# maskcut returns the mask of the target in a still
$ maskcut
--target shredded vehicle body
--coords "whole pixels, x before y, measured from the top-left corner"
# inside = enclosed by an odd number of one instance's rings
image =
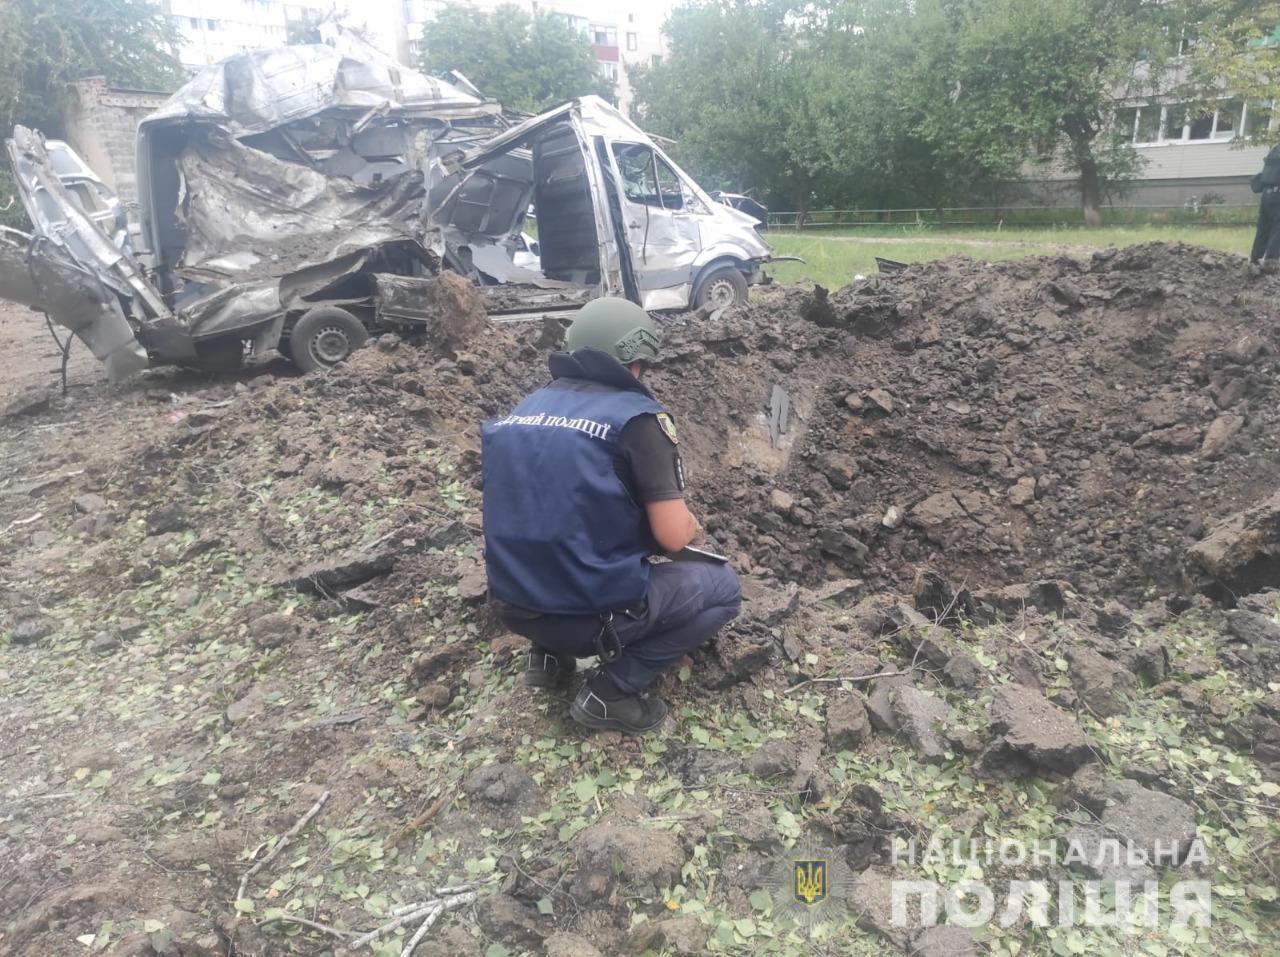
[[[541,315],[604,295],[625,296],[652,310],[677,310],[740,301],[772,254],[755,229],[759,221],[711,199],[636,126],[598,97],[583,97],[508,129],[498,105],[443,81],[404,68],[347,34],[332,43],[240,53],[202,71],[138,126],[137,143],[140,231],[131,237],[119,201],[68,146],[18,126],[6,146],[34,233],[0,235],[0,295],[41,310],[85,341],[115,381],[152,364],[234,367],[247,355],[280,350],[305,370],[339,362],[374,331],[424,321],[408,299],[445,268],[479,282],[495,319]],[[536,209],[537,239],[524,233]]]
[[[651,310],[676,310],[743,299],[748,283],[761,281],[760,267],[771,259],[771,249],[756,232],[758,220],[713,200],[631,121],[599,97],[583,97],[534,118],[470,150],[441,156],[427,169],[428,223],[439,228],[443,245],[438,251],[449,265],[483,282],[526,283],[546,288],[596,287],[596,295],[623,295]],[[536,210],[540,271],[515,265],[529,205]]]

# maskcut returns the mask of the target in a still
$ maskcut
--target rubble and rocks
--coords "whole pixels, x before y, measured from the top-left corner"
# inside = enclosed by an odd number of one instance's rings
[[[528,772],[518,765],[503,763],[496,763],[479,767],[463,781],[463,791],[470,797],[495,805],[508,805],[517,803],[537,791],[536,784]]]
[[[674,957],[698,957],[706,953],[706,944],[709,934],[707,928],[695,916],[684,916],[644,922],[634,927],[628,939],[628,953],[642,953],[649,952],[670,954]]]
[[[146,826],[206,799],[255,821],[256,832],[223,849],[230,886],[256,843],[299,819],[260,799],[258,781],[330,780],[353,808],[386,787],[426,788],[430,756],[444,754],[457,804],[437,825],[466,844],[445,869],[485,856],[493,839],[467,832],[475,823],[506,835],[516,817],[537,821],[511,841],[541,843],[523,878],[477,900],[465,919],[510,948],[564,954],[706,951],[705,927],[668,912],[665,897],[709,847],[722,878],[711,906],[734,917],[752,913],[747,897],[771,879],[784,805],[865,876],[855,901],[859,921],[910,953],[972,953],[957,928],[903,929],[888,918],[890,841],[917,833],[947,797],[916,814],[892,783],[850,780],[847,759],[939,762],[1025,791],[1070,793],[1097,820],[1078,832],[1085,843],[1121,835],[1144,846],[1194,837],[1195,813],[1170,768],[1153,759],[1123,770],[1134,779],[1085,787],[1096,757],[1113,758],[1084,732],[1161,696],[1187,712],[1186,739],[1200,726],[1265,769],[1280,760],[1280,703],[1264,691],[1280,655],[1277,601],[1272,571],[1275,480],[1276,277],[1261,276],[1233,292],[1231,333],[1210,298],[1234,282],[1227,257],[1154,245],[1138,271],[1129,251],[1086,264],[1058,258],[991,265],[952,260],[858,283],[812,304],[798,291],[776,291],[714,317],[663,319],[667,350],[647,381],[678,416],[692,502],[715,548],[731,555],[747,592],[742,615],[661,689],[679,711],[715,699],[715,739],[695,746],[680,719],[656,748],[613,734],[555,742],[574,754],[535,764],[564,704],[511,684],[524,639],[503,638],[486,614],[478,554],[476,425],[545,380],[546,327],[498,326],[468,342],[381,341],[327,374],[262,383],[198,424],[179,421],[126,462],[40,493],[63,522],[108,520],[109,537],[75,542],[111,613],[99,621],[66,609],[63,580],[5,609],[8,641],[39,640],[91,672],[116,672],[165,648],[187,653],[205,641],[240,642],[234,674],[212,695],[175,670],[172,708],[195,702],[190,727],[213,727],[226,745],[215,767],[185,769]],[[607,784],[563,818],[548,789],[601,774],[597,755],[662,779],[680,795],[706,790],[718,819],[690,801],[670,815],[644,782],[630,797]],[[240,560],[245,568],[230,633],[206,629],[204,578]],[[304,748],[269,744],[263,734],[282,716],[314,728],[318,713],[344,722],[342,734],[306,734]],[[1215,639],[1192,655],[1159,628],[1190,608],[1209,620]],[[478,937],[438,927],[419,953],[480,953]],[[790,430],[770,441],[766,410],[781,369],[790,403]],[[274,668],[303,661],[326,676],[295,694]],[[1176,595],[1179,555],[1187,578],[1230,607]],[[124,840],[86,825],[82,841],[106,837],[113,857],[134,835],[123,816]],[[182,743],[148,739],[158,771]],[[0,557],[5,579],[29,587],[22,561]],[[954,818],[956,834],[982,825],[982,807]],[[382,501],[396,501],[395,521],[368,518]],[[764,798],[738,788],[745,772],[758,778]],[[36,547],[66,548],[56,525]],[[1257,804],[1266,792],[1229,789],[1223,792]],[[136,557],[125,552],[144,525],[149,535]],[[320,511],[292,507],[310,495],[324,496]],[[146,582],[147,602],[118,589]],[[98,633],[120,644],[91,654]],[[262,749],[236,759],[242,740]],[[36,863],[56,867],[63,847]],[[985,728],[979,702],[993,695]],[[138,775],[115,772],[112,789]],[[718,826],[731,840],[704,840]]]
[[[695,500],[715,521],[720,545],[781,577],[808,581],[854,573],[874,587],[904,588],[921,564],[933,564],[948,578],[989,592],[1028,581],[1062,580],[1093,595],[1134,596],[1151,586],[1176,588],[1179,559],[1196,541],[1186,519],[1195,515],[1208,526],[1257,499],[1259,475],[1274,474],[1280,465],[1275,373],[1280,364],[1273,305],[1280,297],[1280,278],[1265,277],[1242,287],[1230,256],[1156,242],[1087,262],[1060,257],[989,263],[953,258],[863,280],[831,294],[790,292],[729,310],[717,319],[673,319],[663,324],[670,357],[652,370],[650,384],[678,416]],[[790,374],[795,440],[788,455],[750,454],[757,445],[755,414],[768,398],[771,360],[784,342],[797,363]],[[992,596],[1002,614],[1015,613],[1018,595]],[[734,351],[724,356],[697,344],[732,340]],[[769,501],[779,487],[795,502],[789,510]],[[1249,333],[1250,348],[1240,350],[1238,321]],[[777,521],[764,529],[755,518],[767,514]],[[1052,288],[1073,290],[1066,305]],[[1137,273],[1127,265],[1139,259],[1150,265]],[[1230,319],[1213,303],[1231,302]],[[718,464],[701,475],[698,462]]]
[[[1038,692],[1015,684],[997,689],[990,710],[990,727],[998,736],[983,757],[983,764],[989,768],[1004,766],[1030,773],[1046,771],[1069,775],[1082,765],[1096,760],[1096,743],[1082,731],[1072,718]]]
[[[1129,778],[1107,778],[1096,766],[1086,766],[1074,774],[1069,784],[1069,795],[1095,817],[1096,824],[1085,826],[1072,833],[1090,846],[1090,853],[1078,856],[1089,858],[1084,866],[1092,867],[1094,876],[1111,880],[1132,878],[1132,874],[1113,870],[1099,871],[1096,862],[1107,856],[1092,853],[1092,848],[1104,838],[1122,842],[1140,852],[1138,858],[1160,866],[1177,866],[1185,859],[1197,837],[1195,811],[1189,804],[1169,794],[1150,789]],[[1143,869],[1143,879],[1150,879],[1150,870]]]
[[[585,903],[606,898],[616,891],[650,897],[677,882],[687,856],[678,839],[671,831],[605,821],[582,830],[573,843],[576,871],[570,893],[575,899]]]
[[[9,635],[9,640],[16,645],[30,645],[54,633],[57,624],[52,620],[42,616],[30,616],[19,619],[12,628]]]
[[[949,712],[946,702],[911,685],[907,685],[890,690],[890,704],[897,727],[926,763],[940,763],[946,759],[949,750],[941,728]]]
[[[826,736],[829,749],[833,751],[857,749],[870,735],[871,729],[865,698],[857,692],[840,692],[830,697],[827,704],[826,717],[827,729]]]
[[[1133,677],[1127,670],[1090,648],[1079,645],[1068,650],[1066,655],[1074,688],[1080,701],[1098,717],[1110,717],[1125,713],[1134,690]]]
[[[1265,500],[1228,516],[1215,525],[1204,538],[1187,549],[1184,561],[1185,573],[1190,584],[1215,598],[1231,602],[1238,595],[1280,585],[1280,492]]]

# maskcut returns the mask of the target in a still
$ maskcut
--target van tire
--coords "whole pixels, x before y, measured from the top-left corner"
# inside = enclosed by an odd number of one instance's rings
[[[346,359],[369,339],[369,332],[357,317],[345,309],[334,306],[318,306],[305,313],[288,332],[288,350],[293,363],[304,372],[330,368]]]
[[[748,296],[748,285],[746,279],[737,267],[730,265],[725,265],[712,270],[702,277],[695,292],[693,304],[695,308],[720,308],[728,305],[746,303]]]

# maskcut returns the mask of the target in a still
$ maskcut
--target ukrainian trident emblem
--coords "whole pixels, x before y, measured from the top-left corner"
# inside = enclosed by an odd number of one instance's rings
[[[816,906],[826,900],[828,891],[827,884],[827,861],[821,859],[793,861],[793,883],[792,896],[795,901],[808,907]]]

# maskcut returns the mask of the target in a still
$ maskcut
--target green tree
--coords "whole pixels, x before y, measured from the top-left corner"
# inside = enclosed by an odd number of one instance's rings
[[[846,181],[847,158],[832,151],[844,145],[838,131],[853,119],[846,111],[832,111],[832,103],[844,97],[838,46],[856,40],[852,33],[842,34],[833,21],[838,2],[799,3],[792,0],[716,0],[682,6],[673,12],[665,28],[670,44],[669,54],[657,65],[636,69],[632,78],[638,112],[647,130],[676,139],[675,154],[702,182],[736,190],[753,189],[767,204],[806,213],[815,203],[831,202]]]
[[[1032,146],[1032,158],[1044,166],[1061,165],[1076,175],[1086,224],[1099,226],[1104,193],[1108,184],[1126,179],[1139,167],[1133,148],[1115,134],[1115,116],[1125,97],[1158,91],[1181,28],[1179,8],[1162,0],[977,0],[965,14],[958,60],[954,104],[971,136],[1002,144],[1017,143]]]
[[[845,56],[838,74],[842,86],[828,110],[847,119],[837,130],[842,143],[830,147],[831,153],[846,156],[846,173],[858,181],[865,202],[884,207],[961,205],[991,201],[1009,181],[1017,179],[1028,145],[1015,131],[997,135],[975,128],[963,92],[960,57],[973,5],[969,0],[918,0],[911,4],[885,0],[856,3],[845,0],[840,9],[845,22],[857,25],[858,56]]]
[[[4,0],[0,5],[0,128],[7,133],[15,123],[36,127],[51,136],[62,133],[61,107],[71,92],[70,83],[84,77],[101,75],[115,85],[166,91],[176,88],[183,74],[174,53],[179,43],[178,36],[158,5],[147,0]]]
[[[1189,20],[1188,37],[1192,45],[1191,85],[1204,99],[1204,105],[1209,107],[1212,98],[1225,94],[1247,101],[1256,121],[1268,116],[1270,105],[1280,97],[1280,3],[1275,0],[1216,0],[1197,5]],[[1260,143],[1280,141],[1280,128],[1272,129],[1264,122],[1250,122],[1249,139]]]
[[[175,89],[183,74],[174,53],[179,37],[157,4],[140,0],[0,0],[0,139],[7,138],[16,123],[37,128],[53,138],[64,134],[61,111],[75,80],[100,74],[116,85],[165,91]],[[6,158],[0,161],[0,225],[29,228],[22,206],[15,200],[11,169]]]
[[[578,96],[596,94],[612,98],[613,83],[601,73],[588,40],[562,18],[541,11],[531,15],[515,5],[503,5],[488,13],[468,6],[447,6],[424,28],[420,61],[425,72],[438,73],[456,69],[484,93],[510,109],[538,112]]]

